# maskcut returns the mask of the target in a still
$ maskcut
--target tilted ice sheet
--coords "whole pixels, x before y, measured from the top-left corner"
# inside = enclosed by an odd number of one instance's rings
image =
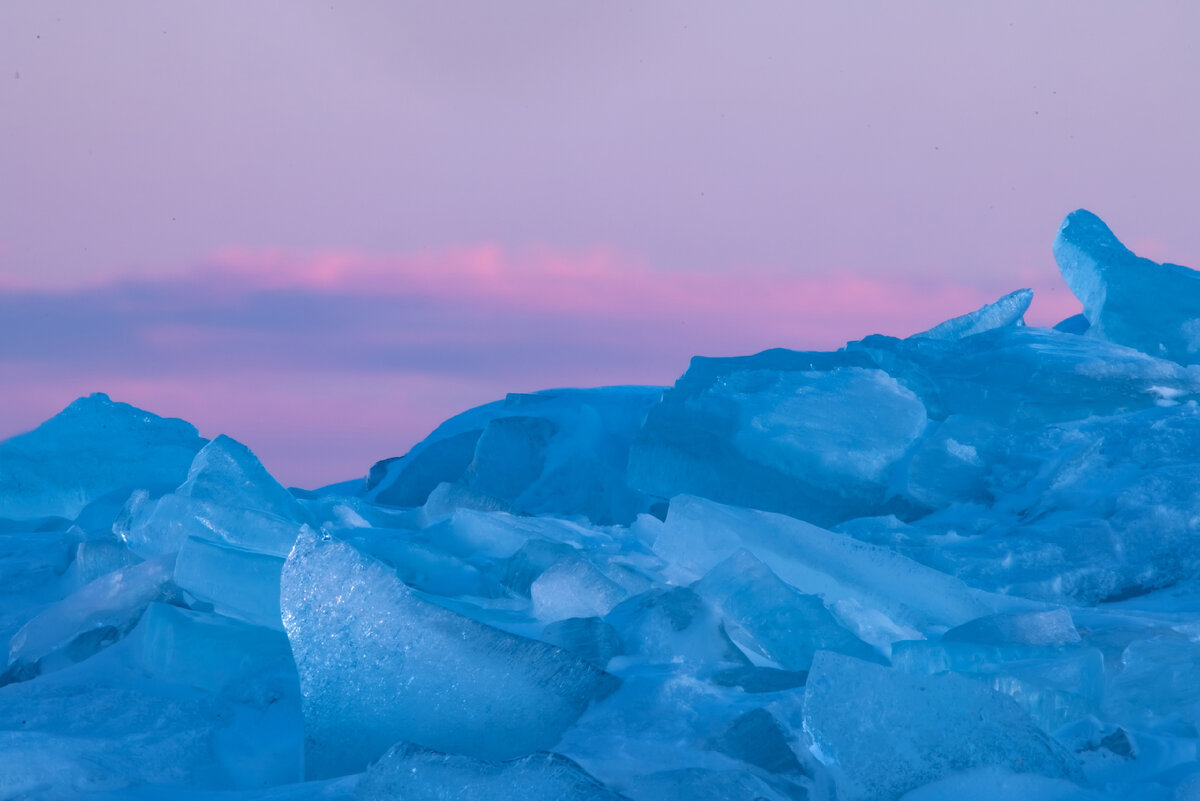
[[[611,693],[617,680],[556,647],[499,631],[418,598],[390,569],[344,543],[307,534],[300,537],[283,570],[281,602],[283,619],[298,669],[303,693],[309,776],[316,778],[359,771],[397,741],[406,740],[430,748],[485,759],[504,759],[550,748],[593,699]]]
[[[1023,316],[1028,309],[1033,299],[1033,292],[1029,289],[1021,289],[1006,295],[994,302],[986,305],[975,311],[946,321],[928,330],[915,335],[914,337],[951,340],[960,339],[980,333],[1009,325],[1018,325],[1023,323]]]
[[[952,626],[1003,609],[1023,606],[1021,601],[976,591],[953,577],[920,564],[885,547],[870,544],[783,515],[737,508],[683,495],[672,500],[666,523],[654,544],[655,552],[669,563],[672,578],[695,579],[743,548],[751,552],[783,580],[801,592],[819,596],[831,607],[844,602],[882,614],[896,626],[920,631],[933,626]],[[859,636],[878,646],[881,642],[858,631]]]

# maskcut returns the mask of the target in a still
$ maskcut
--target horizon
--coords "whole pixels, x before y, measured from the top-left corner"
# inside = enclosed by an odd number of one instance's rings
[[[0,221],[0,438],[31,428],[77,397],[95,391],[245,442],[285,484],[318,487],[408,450],[443,419],[506,394],[562,386],[673,383],[693,355],[737,355],[774,347],[829,349],[871,333],[911,335],[1025,286],[1036,290],[1028,321],[1048,326],[1078,310],[1050,255],[1054,230],[1067,213],[1081,206],[1097,212],[1132,251],[1157,261],[1200,266],[1200,239],[1189,201],[1200,174],[1191,134],[1200,124],[1200,54],[1188,37],[1200,24],[1200,6],[1160,3],[1101,8],[1075,1],[1047,6],[1029,0],[970,10],[946,3],[836,7],[770,2],[727,15],[718,5],[673,2],[568,8],[540,0],[480,8],[473,4],[217,3],[188,7],[123,0],[100,7],[58,2],[0,8]]]

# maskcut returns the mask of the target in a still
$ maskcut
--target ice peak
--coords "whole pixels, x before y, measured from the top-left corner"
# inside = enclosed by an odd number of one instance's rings
[[[1139,257],[1123,245],[1104,222],[1093,213],[1081,209],[1069,214],[1060,227],[1053,245],[1053,252],[1065,282],[1082,304],[1084,315],[1090,323],[1089,335],[1140,350],[1145,353],[1185,364],[1200,362],[1200,273],[1180,265],[1162,264]]]

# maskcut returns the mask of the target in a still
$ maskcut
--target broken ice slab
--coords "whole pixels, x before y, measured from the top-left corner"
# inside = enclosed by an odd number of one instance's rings
[[[114,531],[135,552],[145,556],[178,551],[189,536],[284,558],[289,552],[301,525],[312,522],[312,516],[292,495],[274,480],[250,450],[223,434],[201,449],[191,465],[187,480],[174,492],[152,501],[145,493],[134,493],[124,513],[114,525]]]
[[[401,506],[421,506],[440,485],[456,486],[522,513],[581,515],[599,524],[626,523],[649,507],[649,499],[627,486],[625,476],[630,444],[647,410],[659,400],[661,387],[607,387],[596,389],[561,389],[528,394],[510,394],[505,400],[472,409],[446,421],[405,456],[375,464],[365,486],[364,497],[379,503]]]
[[[1028,309],[1033,299],[1033,291],[1029,289],[1021,289],[1006,295],[994,302],[986,305],[975,311],[946,321],[926,331],[913,335],[914,337],[949,340],[961,339],[983,332],[1006,326],[1023,324],[1023,316]]]
[[[865,353],[803,353],[777,350],[743,358],[693,359],[688,371],[649,413],[630,453],[629,485],[664,499],[679,494],[698,495],[725,503],[786,513],[822,525],[884,510],[893,468],[924,430],[927,422],[925,407],[918,396],[875,365]]]
[[[213,613],[194,611],[163,603],[151,603],[128,638],[125,648],[131,662],[147,675],[172,683],[183,684],[210,692],[218,692],[230,685],[246,682],[258,675],[274,673],[295,673],[289,646],[284,633],[248,624]]]
[[[186,476],[190,462],[205,443],[193,426],[183,420],[163,418],[123,403],[114,402],[106,395],[98,393],[78,399],[34,430],[0,442],[0,518],[33,518],[53,515],[73,520],[89,503],[109,494],[143,487],[160,493],[179,483]]]
[[[556,621],[546,626],[540,638],[543,641],[561,648],[602,669],[608,664],[612,657],[623,653],[623,645],[619,634],[611,625],[596,617],[576,617]]]
[[[621,635],[624,654],[636,655],[643,661],[654,664],[679,664],[695,666],[711,663],[749,664],[747,657],[730,639],[720,618],[706,601],[689,587],[675,587],[648,591],[632,597],[617,606],[605,619]]]
[[[1007,326],[961,340],[899,339],[875,335],[848,344],[846,350],[874,363],[922,399],[930,419],[938,420],[954,414],[983,418],[1000,427],[1027,427],[1153,407],[1164,402],[1182,403],[1200,394],[1200,372],[1119,344],[1093,338],[1068,335],[1045,328]]]
[[[693,581],[736,552],[744,548],[771,568],[778,577],[802,593],[819,596],[856,635],[873,645],[885,647],[893,640],[912,639],[919,632],[935,626],[953,626],[990,613],[1029,606],[1028,602],[977,591],[950,575],[925,566],[884,547],[869,544],[783,515],[733,507],[689,496],[673,498],[667,519],[653,546],[656,553],[669,563],[669,579]],[[885,617],[874,624],[861,614],[847,615],[840,610],[852,608]]]
[[[829,650],[869,660],[882,661],[880,653],[837,622],[818,596],[803,594],[780,579],[763,563],[746,550],[740,550],[708,572],[693,588],[702,597],[709,601],[722,615],[735,640],[745,648],[751,649],[782,668],[793,671],[808,670],[816,650]]]
[[[850,801],[888,801],[914,789],[974,766],[993,766],[1055,778],[1082,779],[1076,759],[1046,734],[1013,700],[977,682],[951,673],[917,677],[900,671],[829,652],[821,652],[815,657],[805,690],[804,727],[813,740],[813,751],[834,776],[840,798]]]
[[[548,801],[622,801],[623,796],[608,789],[573,761],[558,754],[542,752],[509,761],[486,761],[465,756],[444,753],[407,743],[398,743],[369,768],[357,787],[355,797],[364,801]]]
[[[629,595],[619,584],[609,578],[587,559],[576,556],[556,562],[548,567],[530,586],[534,617],[546,622],[578,617],[602,617]]]
[[[359,771],[400,739],[430,748],[485,759],[505,759],[552,747],[592,700],[610,694],[618,683],[615,678],[555,647],[494,629],[417,597],[389,568],[343,543],[306,533],[299,538],[283,569],[281,600],[283,620],[297,665],[303,694],[309,776],[315,778]]]
[[[1200,273],[1186,267],[1167,263],[1161,264],[1137,256],[1125,247],[1102,220],[1090,212],[1081,209],[1067,215],[1053,244],[1054,255],[1066,283],[1083,304],[1083,313],[1090,324],[1086,334],[1131,347],[1153,356],[1187,364],[1200,363]]]
[[[50,605],[27,623],[14,635],[9,643],[7,669],[0,681],[27,678],[81,661],[125,636],[133,628],[150,602],[177,594],[172,581],[174,554],[125,567],[94,580],[62,600]]]
[[[282,631],[279,602],[280,578],[284,560],[278,557],[189,536],[179,551],[174,570],[174,581],[179,588],[215,612],[254,625]]]
[[[1167,630],[1129,643],[1121,654],[1120,669],[1112,678],[1104,704],[1105,717],[1150,732],[1193,737],[1200,723],[1200,686],[1195,679],[1200,673],[1200,644],[1178,633]]]
[[[1004,643],[984,643],[944,639],[940,642],[918,641],[899,642],[893,646],[892,661],[896,668],[912,674],[930,675],[950,671],[969,676],[1016,701],[1042,729],[1049,732],[1097,712],[1105,691],[1106,675],[1103,655],[1098,649],[1077,644],[1039,645]]]

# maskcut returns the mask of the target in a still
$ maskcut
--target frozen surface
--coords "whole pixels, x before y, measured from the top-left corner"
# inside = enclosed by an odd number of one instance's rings
[[[750,356],[694,359],[672,388],[622,387],[515,394],[449,419],[402,458],[379,461],[366,478],[312,491],[285,490],[244,444],[91,395],[0,450],[0,799],[181,799],[185,801],[349,801],[353,799],[834,800],[991,798],[1178,801],[1200,797],[1200,386],[1194,272],[1135,258],[1093,216],[1077,211],[1065,221],[1054,251],[1085,312],[1047,330],[1022,323],[1032,295],[1024,289],[906,339],[871,334],[832,353],[773,350]]]

